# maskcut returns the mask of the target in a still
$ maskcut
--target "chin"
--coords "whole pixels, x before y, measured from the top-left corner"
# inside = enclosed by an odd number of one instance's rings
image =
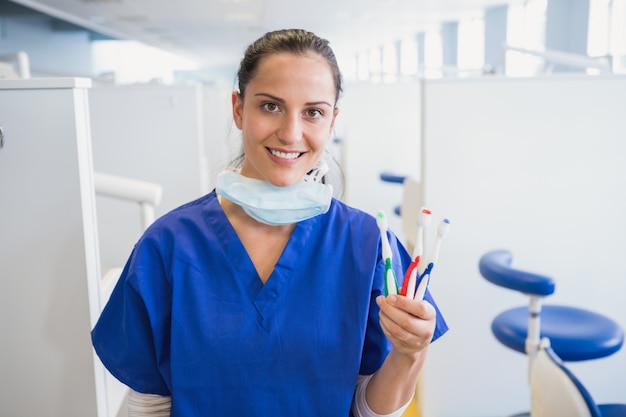
[[[286,181],[271,181],[270,183],[275,186],[278,187],[286,187],[294,184],[296,182]]]
[[[284,187],[292,185],[297,183],[303,181],[303,177],[299,178],[299,177],[282,177],[278,178],[268,179],[269,182],[273,185],[279,187]]]

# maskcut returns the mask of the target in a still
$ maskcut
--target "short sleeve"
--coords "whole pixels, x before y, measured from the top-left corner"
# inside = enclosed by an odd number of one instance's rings
[[[169,316],[171,316],[171,303],[167,299],[170,292],[166,274],[156,250],[151,250],[147,244],[140,241],[133,251],[99,319],[91,333],[94,349],[102,362],[112,375],[134,390],[143,393],[163,395],[170,395],[169,379]]]

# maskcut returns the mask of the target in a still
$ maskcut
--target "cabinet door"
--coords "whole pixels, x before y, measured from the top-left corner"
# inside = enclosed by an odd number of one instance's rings
[[[88,223],[93,204],[88,192],[90,170],[88,123],[85,92],[70,88],[38,89],[5,89],[0,83],[0,124],[4,137],[0,155],[0,327],[3,331],[0,346],[0,374],[6,380],[0,393],[0,416],[95,416],[97,412],[93,356],[89,333],[91,326],[88,279],[97,279],[97,258],[94,249],[95,227]]]

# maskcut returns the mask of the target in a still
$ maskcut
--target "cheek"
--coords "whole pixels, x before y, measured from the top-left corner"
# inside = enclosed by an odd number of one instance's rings
[[[328,125],[324,125],[316,128],[315,130],[311,132],[309,143],[312,148],[316,149],[324,149],[330,139],[331,134],[331,130]]]
[[[259,142],[263,140],[269,130],[267,124],[257,118],[252,117],[248,117],[243,119],[242,128],[242,135],[244,142],[247,142],[251,144]]]

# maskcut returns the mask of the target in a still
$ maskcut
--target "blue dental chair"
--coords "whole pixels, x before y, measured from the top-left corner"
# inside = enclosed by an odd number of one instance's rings
[[[509,309],[499,314],[492,320],[491,327],[492,332],[498,341],[509,348],[527,355],[528,359],[531,388],[531,397],[533,408],[537,410],[538,398],[547,398],[539,388],[538,378],[533,381],[533,371],[546,360],[536,363],[536,359],[550,353],[562,362],[591,360],[606,357],[616,352],[622,347],[624,340],[624,330],[612,319],[586,309],[569,306],[544,304],[543,299],[555,292],[555,281],[547,276],[517,269],[511,267],[513,256],[509,250],[494,250],[484,254],[479,260],[479,271],[484,278],[496,285],[523,293],[529,296],[529,305]],[[611,405],[601,409],[601,413],[579,414],[571,415],[564,413],[543,414],[539,411],[533,412],[532,416],[568,417],[583,416],[626,416],[626,406]],[[565,404],[565,398],[555,403]],[[530,415],[526,413],[517,416]],[[588,407],[593,411],[594,407]]]

